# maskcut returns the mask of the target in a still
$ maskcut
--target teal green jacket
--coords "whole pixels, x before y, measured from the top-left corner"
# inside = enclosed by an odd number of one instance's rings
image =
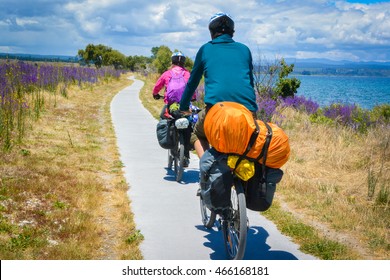
[[[180,110],[185,111],[189,109],[190,100],[204,74],[205,86],[205,91],[204,102],[209,106],[222,101],[231,101],[239,103],[243,105],[253,112],[257,111],[257,106],[253,80],[253,71],[252,56],[248,47],[243,44],[234,41],[230,35],[224,34],[205,44],[200,48],[196,56],[192,72],[180,102]]]

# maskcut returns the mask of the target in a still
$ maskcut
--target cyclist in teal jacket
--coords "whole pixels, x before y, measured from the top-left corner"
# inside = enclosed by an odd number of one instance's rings
[[[204,74],[205,90],[204,101],[206,105],[206,109],[201,112],[197,123],[194,128],[194,132],[191,138],[191,143],[194,147],[199,157],[201,157],[206,149],[208,149],[208,143],[203,128],[204,118],[207,111],[211,106],[218,102],[225,101],[230,101],[242,104],[255,114],[258,108],[254,89],[252,56],[248,47],[243,44],[233,40],[234,26],[234,22],[228,14],[223,13],[219,13],[210,18],[209,24],[209,28],[212,40],[202,46],[198,51],[190,77],[180,103],[180,110],[184,112],[188,111],[191,97]]]

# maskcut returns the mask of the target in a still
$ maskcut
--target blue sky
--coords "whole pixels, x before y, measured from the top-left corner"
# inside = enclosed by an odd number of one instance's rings
[[[245,2],[234,0],[197,1],[193,0],[170,1],[110,0],[0,0],[0,52],[63,55],[76,55],[79,49],[84,49],[87,44],[104,44],[127,55],[151,55],[151,47],[165,45],[172,49],[179,49],[189,56],[194,57],[199,47],[210,39],[207,27],[208,21],[212,14],[220,11],[229,12],[237,24],[234,39],[247,45],[251,48],[254,57],[281,58],[323,58],[335,60],[368,61],[390,61],[390,1],[378,1],[278,0],[249,0]]]

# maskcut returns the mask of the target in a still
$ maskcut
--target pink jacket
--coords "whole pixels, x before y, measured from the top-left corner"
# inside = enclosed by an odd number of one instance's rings
[[[171,71],[175,72],[175,74],[179,73],[184,70],[184,78],[187,83],[190,76],[190,72],[184,68],[181,67],[176,65],[173,65],[170,69],[166,71],[160,76],[155,85],[153,89],[153,95],[157,95],[163,88],[165,88],[164,93],[164,101],[167,105],[167,98],[166,94],[167,86],[171,77],[172,76]],[[195,92],[193,98],[197,98]]]

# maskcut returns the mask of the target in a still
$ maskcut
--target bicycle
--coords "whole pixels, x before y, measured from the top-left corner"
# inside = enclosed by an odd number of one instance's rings
[[[249,222],[247,217],[246,206],[246,201],[243,183],[238,177],[234,176],[233,180],[233,184],[231,187],[230,205],[228,209],[218,213],[219,218],[218,223],[219,221],[218,229],[222,229],[225,250],[229,259],[234,260],[240,260],[244,257],[246,246],[248,226]],[[204,226],[209,229],[212,228],[216,221],[217,215],[213,210],[208,209],[201,195],[200,196],[200,204],[202,220]]]
[[[215,223],[218,215],[219,217],[217,227],[222,230],[225,250],[229,259],[239,260],[244,257],[246,247],[249,224],[246,209],[257,211],[265,211],[271,206],[277,183],[282,179],[283,171],[279,168],[283,163],[271,167],[267,166],[268,153],[273,135],[277,142],[281,139],[285,139],[283,134],[276,130],[275,134],[271,127],[268,123],[255,120],[255,126],[244,151],[239,154],[227,151],[226,142],[222,142],[226,146],[220,145],[221,135],[227,131],[213,126],[213,133],[219,134],[215,138],[209,137],[213,140],[212,147],[205,152],[200,160],[200,189],[199,193],[202,222],[206,228],[211,228]],[[247,156],[256,142],[260,133],[260,125],[264,125],[266,130],[262,130],[265,135],[261,150],[257,156],[253,158]],[[287,155],[286,160],[290,151],[288,141],[286,145],[280,145],[279,155]],[[222,122],[223,127],[229,130],[230,122]],[[225,152],[218,152],[217,147],[221,148]],[[217,110],[224,106],[212,107]]]
[[[197,119],[197,115],[200,110],[197,106],[192,106],[192,111],[191,115],[185,116],[177,115],[177,117],[171,116],[173,117],[169,120],[174,123],[173,128],[173,141],[174,145],[172,149],[168,149],[168,169],[173,169],[175,174],[175,178],[177,182],[181,182],[184,171],[186,158],[186,145],[188,148],[188,143],[186,143],[186,133],[190,135],[192,131],[193,127]]]

